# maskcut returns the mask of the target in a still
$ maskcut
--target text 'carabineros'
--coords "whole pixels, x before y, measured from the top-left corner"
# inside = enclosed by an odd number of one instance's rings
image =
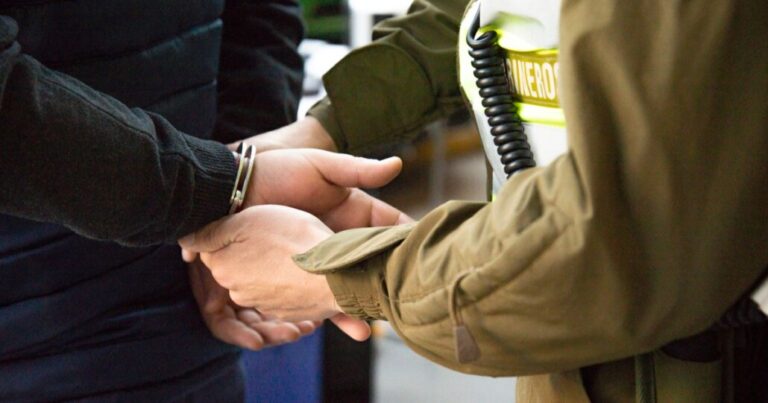
[[[515,91],[524,103],[550,107],[559,107],[558,80],[559,66],[557,53],[553,51],[539,52],[528,52],[524,53],[509,51],[508,56],[508,73],[515,87]]]

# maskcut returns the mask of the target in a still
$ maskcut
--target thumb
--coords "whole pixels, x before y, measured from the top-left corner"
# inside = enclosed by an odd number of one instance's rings
[[[392,157],[382,160],[378,160],[316,150],[306,155],[326,180],[338,186],[347,187],[377,188],[385,185],[395,178],[402,169],[402,160],[397,157]]]
[[[198,257],[199,256],[197,253],[186,251],[188,250],[182,249],[182,258],[185,262],[190,263],[194,262]]]
[[[186,254],[208,253],[217,251],[235,242],[241,223],[240,213],[232,216],[228,216],[209,224],[201,229],[182,238],[178,242]]]
[[[340,330],[356,341],[365,341],[371,336],[371,329],[368,323],[345,314],[340,313],[330,318],[330,321],[336,325]]]

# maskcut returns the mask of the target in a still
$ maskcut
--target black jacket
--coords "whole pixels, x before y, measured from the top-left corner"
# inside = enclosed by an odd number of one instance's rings
[[[220,0],[52,1],[0,1],[0,214],[0,268],[0,399],[60,400],[130,389],[166,397],[206,380],[232,356],[234,350],[213,340],[201,322],[187,285],[185,269],[174,246],[130,248],[84,238],[72,232],[131,245],[167,243],[225,214],[234,178],[234,159],[225,147],[206,138],[228,142],[289,123],[295,116],[302,75],[296,46],[303,33],[295,0],[224,1]]]

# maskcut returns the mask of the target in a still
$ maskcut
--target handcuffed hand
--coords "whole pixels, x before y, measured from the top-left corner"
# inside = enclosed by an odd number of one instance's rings
[[[361,191],[358,187],[371,188],[385,186],[401,172],[402,161],[395,157],[386,159],[382,161],[312,149],[278,149],[257,154],[256,167],[249,186],[244,205],[249,206],[268,204],[284,205],[306,211],[318,217],[330,228],[334,231],[360,227],[386,225],[410,221],[409,217],[397,209]],[[183,256],[186,261],[193,261],[195,256],[190,250],[183,250]]]
[[[397,157],[380,161],[311,149],[278,149],[257,154],[256,166],[245,201],[245,206],[253,206],[233,216],[226,217],[180,240],[185,260],[194,262],[198,253],[217,283],[229,290],[228,298],[240,307],[255,307],[260,313],[291,321],[318,321],[328,318],[351,337],[361,341],[371,334],[367,323],[345,315],[338,306],[324,276],[310,274],[300,269],[292,260],[293,255],[308,250],[337,231],[360,227],[393,225],[410,222],[410,218],[395,208],[361,191],[358,187],[380,187],[391,181],[401,171],[402,163]],[[229,332],[258,345],[257,338],[233,330],[244,328],[231,322],[233,315],[225,309]]]
[[[229,292],[214,281],[211,272],[198,260],[190,263],[188,271],[191,288],[203,319],[211,333],[221,341],[246,349],[257,350],[292,342],[311,333],[319,326],[319,322],[305,321],[295,322],[288,322],[264,315],[252,308],[245,308],[235,305],[230,298]]]
[[[245,206],[268,204],[284,205],[306,211],[317,216],[335,230],[371,225],[372,221],[394,221],[403,213],[354,188],[376,188],[386,185],[399,174],[402,168],[402,162],[399,158],[393,157],[381,161],[314,149],[285,149],[258,153],[256,166],[245,201]],[[374,209],[378,216],[370,216]]]

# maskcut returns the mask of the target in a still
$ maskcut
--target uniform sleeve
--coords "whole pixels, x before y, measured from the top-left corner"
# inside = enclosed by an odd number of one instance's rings
[[[359,317],[387,319],[413,350],[443,365],[469,373],[499,376],[563,371],[642,353],[705,329],[757,280],[768,260],[768,109],[768,47],[753,40],[768,36],[768,11],[760,1],[682,2],[564,1],[561,18],[561,80],[570,151],[548,166],[529,170],[510,179],[493,203],[449,202],[411,226],[354,230],[340,233],[295,260],[309,271],[325,273],[342,309]]]
[[[356,154],[367,154],[383,146],[400,143],[414,138],[426,124],[464,106],[459,90],[456,71],[456,41],[460,21],[468,0],[421,1],[415,0],[406,16],[387,20],[376,26],[373,44],[353,51],[325,75],[323,80],[329,96],[312,108],[308,114],[317,118],[329,133],[340,151]]]
[[[303,61],[297,49],[304,33],[299,4],[294,0],[227,0],[222,18],[224,26],[218,87],[219,91],[218,102],[219,112],[214,136],[216,140],[228,143],[281,127],[295,121],[302,88],[303,74]]]
[[[232,154],[222,144],[198,139],[181,133],[160,116],[137,109],[132,109],[70,77],[48,69],[24,53],[16,39],[18,27],[13,19],[0,15],[0,213],[61,224],[85,236],[133,245],[170,242],[226,214],[235,174],[235,163]]]

